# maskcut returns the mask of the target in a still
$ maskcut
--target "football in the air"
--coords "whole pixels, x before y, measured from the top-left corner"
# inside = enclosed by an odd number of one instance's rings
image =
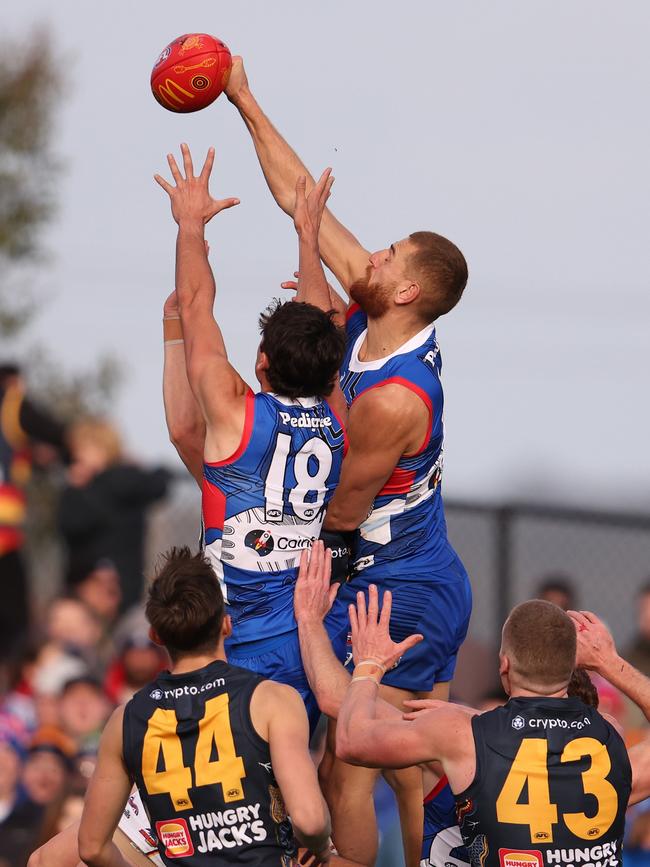
[[[181,113],[193,112],[207,107],[223,92],[229,79],[232,63],[230,50],[222,41],[211,35],[200,33],[182,35],[174,40],[161,52],[154,65],[151,76],[151,86],[154,97],[165,108],[171,111]]]

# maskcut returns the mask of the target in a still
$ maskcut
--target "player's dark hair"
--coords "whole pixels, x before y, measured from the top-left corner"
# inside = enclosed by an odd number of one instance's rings
[[[525,602],[515,607],[504,624],[502,639],[502,650],[510,659],[511,673],[521,684],[540,691],[552,693],[569,683],[576,661],[576,632],[574,622],[561,608],[547,601],[537,599]]]
[[[148,621],[174,661],[182,656],[212,651],[219,642],[224,614],[224,601],[220,586],[210,563],[202,553],[193,554],[186,546],[172,549],[163,555],[162,564],[149,588],[145,611]]]
[[[575,669],[573,673],[567,689],[567,692],[570,697],[577,697],[588,706],[598,709],[599,703],[599,697],[597,689],[593,683],[589,674],[583,669]]]
[[[326,313],[313,305],[300,302],[282,302],[277,299],[260,316],[259,324],[262,337],[260,348],[268,357],[269,365],[266,373],[270,386],[276,394],[290,398],[328,396],[331,392],[345,352],[345,336],[343,330],[336,325],[333,319],[334,311]]]
[[[419,303],[419,309],[423,319],[427,322],[431,322],[452,309],[459,302],[468,279],[468,270],[466,261],[460,249],[445,237],[430,231],[418,231],[408,235],[416,250],[411,253],[409,261],[409,276],[419,281],[422,291]]]

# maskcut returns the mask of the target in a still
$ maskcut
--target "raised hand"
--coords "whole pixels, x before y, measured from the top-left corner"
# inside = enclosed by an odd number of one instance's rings
[[[327,168],[322,174],[317,184],[313,187],[308,196],[306,194],[306,176],[299,176],[296,183],[296,201],[294,213],[294,225],[299,236],[304,237],[317,238],[323,213],[335,179],[331,174],[331,168]]]
[[[618,655],[613,638],[605,624],[594,614],[588,611],[568,611],[576,626],[577,642],[577,667],[589,669],[604,674],[611,665],[615,663]]]
[[[236,106],[240,97],[244,94],[249,91],[248,81],[241,56],[235,55],[232,58],[232,66],[228,82],[225,89],[225,93],[228,99]]]
[[[346,314],[348,307],[346,303],[334,289],[328,281],[327,286],[329,294],[331,309],[344,318]],[[296,280],[283,281],[280,285],[283,289],[297,292],[299,287],[298,280],[301,274],[297,271],[293,273]]]
[[[175,184],[171,184],[158,174],[154,175],[154,180],[169,194],[173,218],[179,225],[182,221],[206,223],[221,211],[239,204],[239,198],[229,198],[218,200],[211,197],[209,190],[209,181],[214,161],[215,151],[212,146],[209,150],[204,165],[199,176],[195,178],[191,154],[188,145],[183,143],[181,147],[185,177],[181,172],[172,153],[166,156]]]
[[[377,661],[386,671],[394,666],[405,653],[423,639],[422,634],[413,634],[397,644],[390,637],[389,628],[392,599],[391,591],[385,591],[381,613],[379,613],[378,591],[376,585],[370,584],[368,592],[368,605],[366,610],[366,598],[362,591],[357,592],[357,604],[349,606],[352,640],[353,656],[356,664],[366,660]]]
[[[410,699],[403,702],[405,709],[402,715],[403,719],[408,720],[413,720],[417,718],[422,714],[448,706],[448,703],[440,700],[426,699]]]
[[[331,549],[325,549],[323,541],[317,540],[312,545],[311,551],[305,550],[301,552],[299,571],[294,591],[294,612],[296,621],[304,623],[309,620],[320,623],[329,611],[335,599],[339,584],[330,585],[331,569]]]

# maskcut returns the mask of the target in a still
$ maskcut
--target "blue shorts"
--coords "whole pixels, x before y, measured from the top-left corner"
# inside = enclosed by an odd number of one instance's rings
[[[268,679],[291,686],[298,691],[304,702],[309,720],[311,737],[320,717],[320,712],[315,696],[311,690],[303,667],[297,629],[290,633],[274,639],[230,646],[226,642],[226,654],[229,663],[250,670]]]
[[[356,602],[356,593],[361,590],[367,594],[368,585],[375,582],[381,595],[386,590],[392,591],[392,605],[390,631],[393,641],[400,642],[413,633],[423,633],[424,640],[408,651],[395,668],[385,674],[382,683],[413,692],[430,692],[435,683],[448,682],[453,678],[458,651],[467,634],[471,612],[472,598],[469,576],[457,555],[449,565],[439,572],[423,576],[411,575],[407,578],[388,577],[384,579],[365,577],[363,571],[342,587],[325,623],[337,656],[342,658],[349,631],[348,604]]]

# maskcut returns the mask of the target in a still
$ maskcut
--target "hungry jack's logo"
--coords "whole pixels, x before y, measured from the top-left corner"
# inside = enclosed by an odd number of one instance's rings
[[[164,821],[160,821],[156,823],[156,832],[159,840],[165,847],[165,856],[169,858],[176,858],[186,856],[190,856],[194,854],[194,848],[185,819],[179,818],[174,820]]]

